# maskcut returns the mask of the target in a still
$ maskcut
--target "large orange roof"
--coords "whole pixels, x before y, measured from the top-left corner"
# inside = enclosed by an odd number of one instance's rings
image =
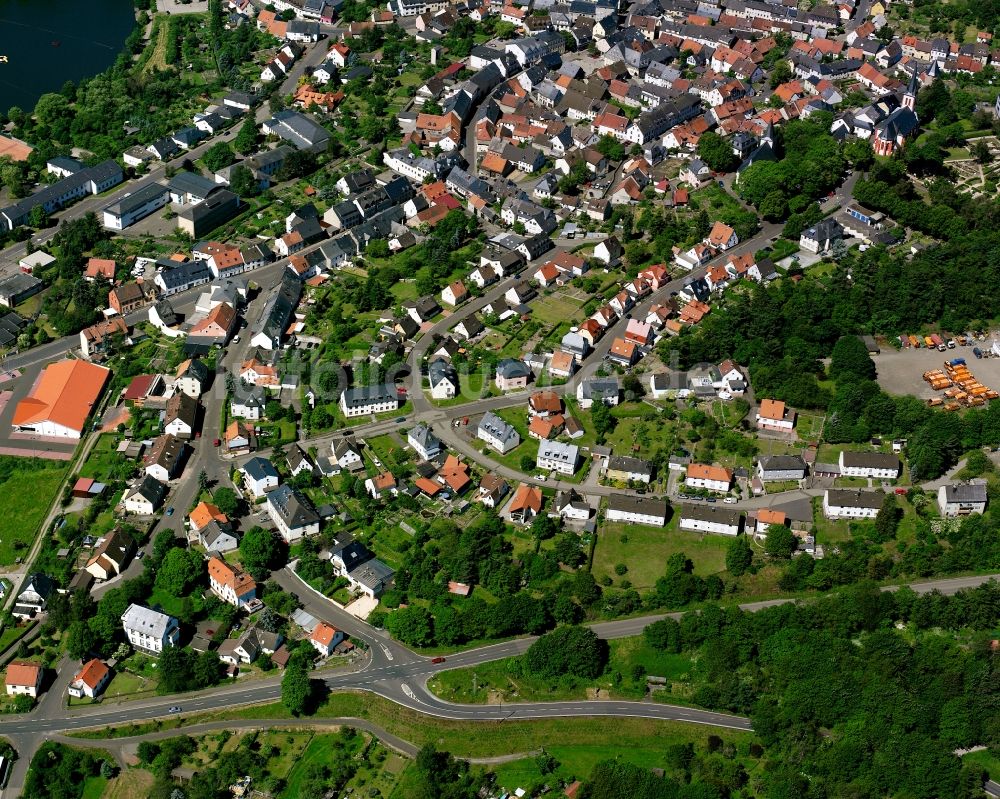
[[[728,483],[732,481],[732,473],[728,470],[722,467],[711,465],[692,463],[687,466],[687,477],[692,478],[719,481]]]
[[[50,365],[44,369],[37,383],[27,397],[19,402],[14,413],[12,424],[18,426],[49,421],[67,428],[81,432],[90,413],[110,375],[110,369],[79,360],[64,360]]]
[[[192,524],[196,529],[200,529],[206,526],[213,520],[223,523],[228,523],[228,517],[214,504],[202,501],[193,509],[189,517]]]
[[[109,671],[108,668],[101,660],[94,658],[86,663],[78,673],[74,676],[74,682],[78,681],[82,682],[92,689],[96,689],[99,684],[104,680]]]
[[[33,663],[17,662],[13,662],[8,665],[6,675],[6,685],[11,686],[37,686],[41,670],[41,666]]]

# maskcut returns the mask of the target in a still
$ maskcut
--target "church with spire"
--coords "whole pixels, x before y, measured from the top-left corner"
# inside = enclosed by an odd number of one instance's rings
[[[905,147],[908,141],[914,137],[918,129],[919,122],[915,109],[917,94],[920,84],[915,72],[911,77],[900,101],[900,107],[896,109],[883,120],[875,129],[872,144],[875,154],[881,156],[890,156],[895,152]]]

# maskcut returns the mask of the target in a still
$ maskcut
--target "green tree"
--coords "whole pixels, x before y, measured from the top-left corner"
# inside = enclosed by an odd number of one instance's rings
[[[213,493],[213,502],[220,510],[229,517],[234,518],[237,516],[239,507],[239,500],[234,490],[231,488],[223,486],[216,489]]]
[[[564,626],[544,635],[534,642],[524,655],[524,667],[532,674],[541,677],[549,678],[567,675],[588,679],[594,679],[604,671],[608,655],[607,643],[601,639],[589,628],[574,626]]]
[[[594,429],[595,435],[599,443],[603,443],[607,434],[614,430],[618,420],[613,416],[610,408],[604,402],[598,401],[591,406],[591,418]]]
[[[858,336],[842,336],[834,345],[831,355],[831,360],[829,372],[832,379],[839,379],[845,377],[867,380],[874,380],[876,373],[875,365],[868,353],[867,348]]]
[[[290,659],[286,667],[281,684],[281,700],[284,707],[296,717],[307,712],[311,701],[312,687],[307,663],[305,657],[299,653],[295,653]]]
[[[230,177],[230,189],[235,193],[241,197],[254,197],[260,194],[260,184],[250,169],[241,164],[233,168]]]
[[[739,165],[739,159],[726,139],[714,132],[708,131],[700,137],[697,147],[698,156],[702,159],[709,168],[716,172],[730,172]]]
[[[874,521],[874,537],[877,542],[883,543],[894,539],[902,512],[901,513],[895,494],[889,493],[885,497]]]
[[[181,548],[173,548],[167,553],[157,571],[156,576],[156,587],[175,597],[183,597],[188,595],[195,586],[202,580],[204,569],[204,562],[200,555],[192,550]]]
[[[735,537],[728,545],[726,555],[726,569],[734,576],[739,576],[745,573],[752,563],[753,555],[753,551],[746,536],[744,535]]]
[[[201,159],[207,169],[214,173],[234,163],[236,159],[236,157],[231,146],[226,141],[219,141],[213,145],[203,154]]]
[[[407,608],[398,609],[389,614],[386,620],[386,628],[394,638],[409,646],[429,646],[434,643],[433,632],[433,619],[427,609],[420,606],[412,606]]]
[[[265,580],[268,572],[277,565],[277,559],[279,552],[278,542],[271,531],[255,525],[245,533],[239,544],[240,560],[249,573],[258,581]]]
[[[797,539],[788,526],[771,524],[768,528],[764,548],[767,555],[773,558],[782,559],[789,559],[797,547]]]
[[[249,155],[256,151],[257,143],[258,131],[254,114],[251,112],[247,117],[242,124],[239,132],[233,141],[233,146],[236,151],[244,155]]]

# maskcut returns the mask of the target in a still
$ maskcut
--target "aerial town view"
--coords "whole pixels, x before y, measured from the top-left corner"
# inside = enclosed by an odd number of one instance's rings
[[[1000,6],[979,0],[114,0],[0,0],[0,539],[0,799],[971,799],[1000,793]]]

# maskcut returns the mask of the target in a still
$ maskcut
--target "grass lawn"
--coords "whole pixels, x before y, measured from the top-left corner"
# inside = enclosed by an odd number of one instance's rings
[[[0,484],[0,490],[5,500],[4,514],[0,522],[0,565],[12,565],[19,556],[26,554],[38,531],[39,526],[44,520],[65,476],[65,464],[57,467],[34,470],[16,470],[8,480]]]
[[[141,769],[127,769],[108,782],[103,799],[148,799],[154,781],[153,774]]]
[[[664,575],[667,559],[674,553],[683,552],[693,561],[695,573],[703,576],[723,571],[725,567],[725,555],[729,539],[723,536],[703,535],[679,530],[677,515],[663,528],[621,523],[608,523],[601,525],[595,550],[592,572],[598,582],[606,574],[618,584],[627,579],[640,593],[653,587],[655,580]],[[623,576],[615,575],[616,564],[625,564],[628,570]]]
[[[99,775],[89,777],[84,781],[83,790],[81,794],[81,799],[101,799],[109,780]]]
[[[647,645],[641,636],[609,642],[609,660],[603,675],[592,681],[575,679],[547,680],[521,674],[518,665],[520,658],[508,658],[471,667],[442,672],[431,679],[427,686],[438,696],[452,702],[479,704],[518,701],[554,701],[592,698],[599,689],[601,697],[622,698],[640,700],[646,695],[645,674],[663,677],[671,684],[676,681],[687,682],[692,665],[689,657],[660,652]],[[645,671],[636,681],[631,678],[635,666],[642,666]],[[668,698],[675,701],[676,695]]]
[[[572,747],[595,747],[607,751],[610,724],[606,718],[564,718],[506,722],[501,725],[443,720],[402,708],[386,699],[363,693],[340,693],[332,695],[317,712],[317,718],[351,717],[368,719],[391,733],[421,746],[429,741],[461,758],[491,757],[559,746]],[[747,744],[753,734],[717,728],[704,727],[676,722],[637,718],[618,718],[613,721],[615,744],[625,749],[655,748],[661,751],[671,743],[689,741],[702,746],[712,733],[739,746]],[[77,737],[94,738],[121,737],[207,721],[234,719],[287,719],[294,724],[286,709],[279,702],[155,723],[77,733]]]
[[[551,294],[544,295],[535,301],[532,306],[534,319],[546,325],[557,325],[574,319],[581,315],[581,308],[583,303],[561,292],[555,292]]]
[[[965,763],[975,765],[985,770],[989,773],[991,779],[996,780],[1000,775],[1000,750],[984,750],[965,755],[962,759]]]
[[[113,434],[102,434],[93,446],[86,460],[80,469],[81,476],[89,477],[106,482],[112,478],[113,468],[121,464],[121,458],[115,450],[117,435]]]

